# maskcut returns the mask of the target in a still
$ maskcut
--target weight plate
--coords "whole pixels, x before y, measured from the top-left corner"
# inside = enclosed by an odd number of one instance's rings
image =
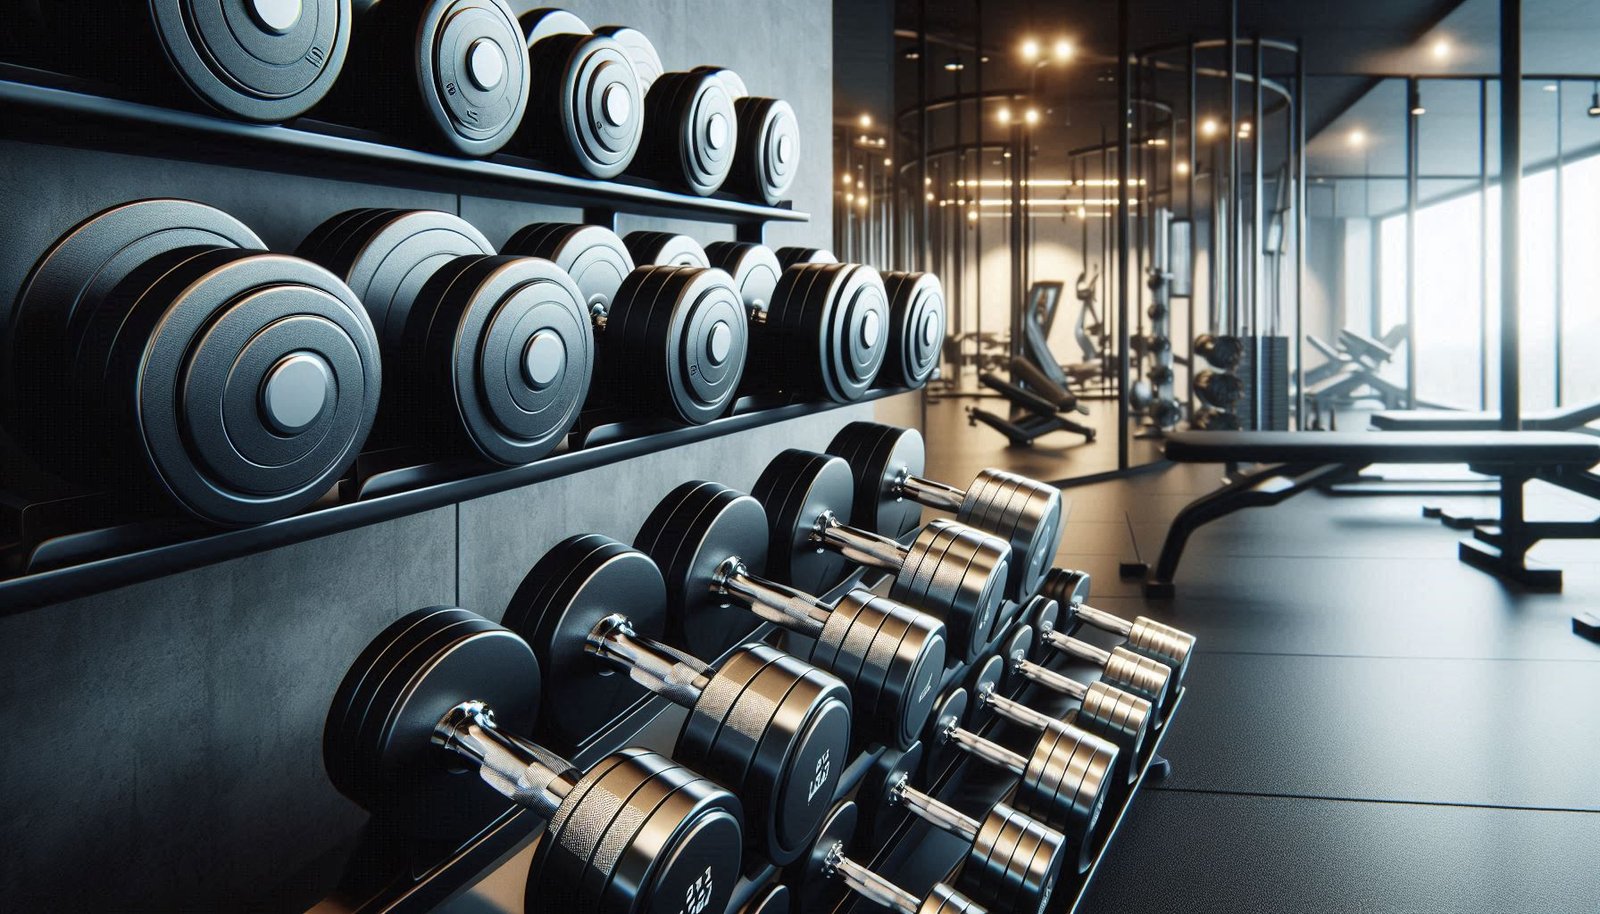
[[[970,708],[971,716],[968,722],[969,728],[975,728],[979,718],[990,713],[992,706],[987,704],[983,698],[984,694],[1001,694],[1006,677],[1007,660],[1005,655],[997,654],[983,659],[973,664],[968,673],[966,686],[969,694],[975,698]]]
[[[906,814],[902,806],[893,801],[892,791],[902,780],[910,782],[921,768],[924,751],[922,742],[913,740],[904,750],[887,749],[876,754],[867,768],[856,791],[855,800],[859,808],[861,823],[858,829],[866,839],[875,842],[887,839]]]
[[[777,249],[776,254],[783,269],[786,270],[797,264],[816,263],[838,263],[837,257],[830,251],[820,248],[811,248],[800,246],[790,246]]]
[[[648,37],[638,30],[629,27],[612,25],[595,28],[595,34],[611,38],[619,43],[626,51],[638,80],[640,97],[646,96],[650,88],[665,72],[660,56]]]
[[[850,516],[853,479],[847,466],[840,459],[789,449],[779,454],[768,466],[752,489],[752,494],[767,509],[770,525],[768,556],[769,573],[780,580],[809,593],[825,593],[840,582],[848,572],[849,562],[842,555],[813,541],[812,536],[822,515],[830,512],[836,517]]]
[[[1151,715],[1151,730],[1160,729],[1175,693],[1173,670],[1158,661],[1117,646],[1111,649],[1103,671],[1102,681],[1149,701],[1155,713]]]
[[[1025,621],[1016,627],[1005,641],[999,652],[999,656],[1005,660],[1001,678],[996,689],[1003,694],[1015,694],[1025,680],[1017,670],[1017,662],[1029,659],[1035,648],[1035,630]]]
[[[1054,650],[1043,636],[1048,632],[1055,631],[1060,623],[1060,604],[1044,595],[1032,597],[1025,605],[1021,614],[1026,623],[1030,625],[1039,636],[1034,640],[1029,656],[1030,660],[1038,662],[1053,654]]]
[[[789,914],[794,908],[793,895],[787,886],[782,884],[773,884],[764,888],[741,909],[737,914]]]
[[[696,72],[710,73],[721,79],[730,94],[736,101],[744,99],[750,94],[744,81],[736,72],[730,69],[713,65],[705,65],[695,68]]]
[[[416,34],[415,70],[424,107],[441,137],[463,155],[486,155],[500,149],[511,139],[524,116],[530,93],[530,66],[522,32],[510,7],[502,0],[433,0],[428,6]]]
[[[530,126],[519,134],[529,152],[537,158],[558,163],[595,178],[610,179],[625,171],[638,151],[643,135],[645,109],[637,75],[627,49],[614,39],[582,32],[530,36],[528,46],[532,86],[528,106]],[[548,9],[534,28],[538,29],[547,20],[572,14]]]
[[[1060,545],[1063,509],[1060,491],[1054,487],[1004,471],[987,469],[979,473],[979,480],[991,480],[997,485],[991,489],[985,489],[981,500],[976,494],[980,489],[979,481],[975,481],[957,514],[957,518],[1007,539],[1012,553],[1012,581],[1009,593],[1012,600],[1024,600],[1038,592],[1051,568]]]
[[[925,470],[925,443],[918,430],[871,423],[852,423],[847,430],[859,427],[856,454],[850,461],[857,474],[857,521],[869,529],[900,540],[921,524],[922,505],[897,493],[897,483],[906,477],[921,477]],[[876,433],[868,446],[869,436],[874,429]],[[829,453],[836,453],[830,444]]]
[[[659,639],[665,627],[666,588],[659,572],[648,557],[615,540],[596,534],[569,537],[543,556],[526,575],[507,607],[503,625],[530,641],[552,688],[546,691],[542,717],[548,729],[566,744],[577,744],[604,727],[645,695],[645,690],[630,679],[627,673],[587,651],[588,637],[598,623],[612,614],[624,613],[637,635]]]
[[[599,345],[602,363],[615,390],[626,393],[625,402],[651,404],[686,423],[701,424],[722,416],[731,402],[744,369],[748,351],[748,321],[730,278],[720,270],[677,267],[650,267],[634,271],[619,290]]]
[[[945,520],[935,520],[926,525],[911,546],[909,565],[927,565],[921,577],[897,576],[891,587],[890,596],[927,610],[940,617],[946,625],[953,651],[967,662],[974,660],[990,640],[1007,582],[1007,551],[998,540]],[[927,582],[925,592],[918,594],[915,589],[924,578]]]
[[[959,686],[954,686],[942,693],[935,703],[922,738],[923,750],[923,771],[919,780],[924,783],[938,783],[940,778],[960,751],[946,735],[951,728],[961,727],[968,713],[969,697],[965,689]]]
[[[885,369],[891,382],[900,386],[921,387],[938,367],[945,335],[946,309],[942,286],[936,276],[930,273],[885,273],[883,279],[889,302],[890,321]]]
[[[698,656],[715,658],[750,635],[760,619],[741,603],[713,591],[716,574],[730,558],[738,558],[752,575],[758,576],[765,570],[768,529],[766,513],[756,499],[712,482],[688,482],[677,487],[651,512],[635,539],[635,546],[652,558],[665,578],[669,605],[668,640]]]
[[[935,883],[917,909],[917,914],[987,914],[986,909],[960,894],[944,883]]]
[[[678,266],[705,268],[713,266],[705,248],[689,236],[668,232],[638,231],[627,235],[623,240],[637,265]]]
[[[785,870],[784,877],[795,893],[797,909],[805,912],[834,910],[849,894],[844,883],[831,869],[829,858],[836,851],[847,856],[855,842],[859,812],[855,801],[844,800],[830,810],[821,825],[810,851]]]
[[[733,162],[738,141],[738,128],[732,96],[718,76],[704,72],[675,72],[662,75],[652,83],[645,98],[646,122],[655,125],[645,136],[636,160],[648,174],[704,197],[715,192],[725,181]]]
[[[1126,646],[1130,649],[1159,661],[1173,668],[1174,676],[1180,684],[1184,679],[1196,639],[1193,635],[1143,616],[1135,618],[1129,631]]]
[[[582,292],[591,312],[605,313],[609,310],[618,288],[636,265],[623,241],[611,230],[598,226],[543,223],[529,225],[512,236],[503,247],[504,253],[540,257],[550,260],[570,274]]]
[[[1143,757],[1149,731],[1151,707],[1149,702],[1102,682],[1090,683],[1076,717],[1082,727],[1116,744],[1128,763],[1123,767],[1130,783],[1137,779],[1139,764]]]
[[[769,316],[768,330],[778,330],[777,346],[792,347],[806,371],[802,376],[811,392],[837,402],[852,402],[864,395],[881,368],[887,349],[888,317],[886,296],[879,274],[869,267],[845,264],[804,264],[787,269],[774,298],[785,299],[784,285],[793,278],[795,287],[806,289],[797,299],[786,299],[781,322],[775,329]]]
[[[852,681],[857,717],[870,723],[872,733],[880,741],[894,748],[909,745],[921,733],[931,709],[947,658],[947,640],[943,624],[933,617],[867,591],[852,591],[835,607],[835,615],[846,614],[850,620],[849,632],[840,639],[839,655],[860,671]],[[825,629],[821,641],[828,641],[831,633]]]
[[[567,273],[546,259],[509,256],[466,256],[450,261],[421,288],[400,348],[413,356],[404,361],[411,374],[404,403],[437,403],[436,411],[450,413],[449,424],[483,458],[506,465],[527,463],[551,452],[560,444],[577,419],[589,388],[594,365],[594,338],[582,293]]]
[[[1065,852],[1066,839],[1061,833],[1040,824],[1000,802],[981,821],[978,835],[961,870],[958,885],[998,910],[1045,912],[1055,880],[1059,877]]]
[[[586,37],[592,34],[590,27],[577,15],[567,10],[555,8],[536,8],[520,15],[518,21],[527,45],[531,48],[546,39],[556,36],[573,36]]]
[[[723,241],[711,243],[704,248],[710,264],[729,273],[748,311],[753,315],[766,313],[782,271],[772,250],[761,244]]]
[[[734,107],[737,124],[738,146],[726,186],[745,197],[769,205],[775,205],[782,201],[790,189],[797,173],[801,155],[801,133],[797,117],[789,103],[781,99],[748,97],[736,93]]]

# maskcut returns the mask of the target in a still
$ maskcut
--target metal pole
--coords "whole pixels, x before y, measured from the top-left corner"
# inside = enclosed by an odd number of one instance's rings
[[[1239,256],[1242,245],[1241,220],[1242,206],[1239,198],[1240,170],[1238,143],[1238,101],[1237,96],[1238,64],[1238,0],[1230,0],[1229,34],[1227,41],[1228,65],[1227,69],[1228,121],[1223,127],[1228,151],[1228,210],[1229,236],[1224,249],[1228,264],[1226,299],[1223,304],[1228,316],[1228,333],[1240,333],[1239,313]]]
[[[1565,295],[1564,290],[1564,179],[1563,82],[1557,81],[1555,96],[1556,112],[1555,139],[1554,206],[1553,210],[1555,263],[1554,278],[1554,402],[1556,407],[1563,406],[1563,356]]]
[[[1265,229],[1264,138],[1264,47],[1259,33],[1254,38],[1252,119],[1251,123],[1252,173],[1251,289],[1252,315],[1251,328],[1255,341],[1252,373],[1254,393],[1252,407],[1255,428],[1264,428],[1266,424],[1264,381],[1265,377],[1262,355],[1265,351],[1263,338],[1268,324],[1263,315],[1263,306],[1269,300],[1265,290],[1265,273],[1264,252],[1267,239]]]
[[[1190,224],[1190,238],[1187,313],[1187,348],[1188,354],[1187,415],[1192,419],[1195,413],[1194,377],[1197,369],[1193,343],[1198,332],[1195,325],[1198,291],[1196,284],[1196,250],[1199,228],[1195,202],[1197,173],[1199,164],[1196,147],[1198,135],[1198,99],[1197,46],[1191,37],[1188,50],[1188,133],[1186,154],[1188,162],[1185,197],[1185,211]],[[1215,270],[1214,262],[1209,269]]]
[[[1417,358],[1416,291],[1416,226],[1419,190],[1420,118],[1413,113],[1412,105],[1421,98],[1418,80],[1412,78],[1407,81],[1406,131],[1405,136],[1406,168],[1405,259],[1405,308],[1407,331],[1406,342],[1406,404],[1409,409],[1416,409]]]
[[[955,107],[955,134],[959,151],[957,155],[957,197],[960,202],[958,206],[958,233],[959,245],[954,267],[954,281],[951,287],[954,291],[954,300],[949,302],[951,333],[959,336],[962,329],[962,315],[965,299],[964,262],[966,258],[967,233],[965,224],[966,198],[971,186],[964,186],[967,179],[967,153],[963,113],[965,104],[958,102]],[[956,97],[960,99],[962,91],[962,72],[959,68],[954,75]]]
[[[1500,104],[1501,178],[1501,313],[1500,413],[1502,429],[1516,431],[1521,424],[1519,306],[1520,282],[1520,253],[1521,115],[1522,29],[1520,0],[1500,0],[1501,49]]]
[[[975,172],[977,182],[973,197],[977,202],[975,209],[978,214],[974,231],[975,347],[981,349],[982,344],[984,295],[983,276],[984,257],[982,205],[983,181],[986,170],[987,154],[985,142],[987,125],[984,88],[985,55],[983,29],[982,0],[974,0],[975,35],[976,39],[976,89],[975,114],[977,149],[977,161]]]
[[[928,270],[929,218],[927,195],[928,189],[928,151],[929,147],[928,126],[927,69],[929,51],[927,9],[927,0],[919,0],[918,11],[918,131],[919,159],[917,172],[918,228],[917,258],[916,269],[924,271]]]
[[[1305,150],[1307,131],[1307,92],[1303,45],[1297,41],[1295,68],[1295,92],[1293,101],[1294,125],[1294,185],[1296,269],[1295,291],[1296,301],[1295,331],[1296,335],[1295,368],[1295,383],[1297,394],[1295,412],[1297,428],[1305,429],[1305,401],[1303,359],[1304,349],[1304,294],[1308,241],[1307,184]]]
[[[1014,357],[1020,356],[1023,332],[1024,306],[1027,290],[1025,286],[1025,221],[1027,217],[1023,189],[1023,166],[1026,128],[1014,117],[1011,129],[1011,166],[1008,171],[1010,182],[1011,219],[1010,230],[1011,260],[1011,288],[1009,316],[1009,356]]]
[[[1131,107],[1130,83],[1131,53],[1130,0],[1118,0],[1118,68],[1117,77],[1119,100],[1117,115],[1118,146],[1117,229],[1116,237],[1117,253],[1118,324],[1120,363],[1118,426],[1118,468],[1125,471],[1130,465],[1130,375],[1129,371],[1132,355],[1129,327],[1129,300],[1131,292],[1128,273],[1131,248],[1128,182],[1131,174],[1131,136],[1129,126]]]
[[[1479,240],[1480,253],[1479,262],[1480,317],[1479,328],[1480,410],[1488,410],[1489,368],[1487,348],[1490,319],[1488,271],[1489,252],[1488,213],[1487,207],[1489,186],[1488,159],[1487,145],[1489,141],[1488,106],[1488,80],[1479,80],[1479,207],[1480,211]]]

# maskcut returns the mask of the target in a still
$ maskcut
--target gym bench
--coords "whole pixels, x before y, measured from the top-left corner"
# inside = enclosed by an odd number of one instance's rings
[[[1203,525],[1244,508],[1276,505],[1299,493],[1349,477],[1374,464],[1466,464],[1476,472],[1500,479],[1500,521],[1495,525],[1475,528],[1472,539],[1459,543],[1459,559],[1472,566],[1535,590],[1560,591],[1562,573],[1557,569],[1527,567],[1526,552],[1541,539],[1600,539],[1600,518],[1582,522],[1535,522],[1524,518],[1524,485],[1534,478],[1600,501],[1600,476],[1589,470],[1600,462],[1600,440],[1588,435],[1553,432],[1186,432],[1172,433],[1164,446],[1167,460],[1183,463],[1260,464],[1252,469],[1231,475],[1230,483],[1189,503],[1173,520],[1154,570],[1142,563],[1123,563],[1123,578],[1143,577],[1145,595],[1167,597],[1174,595],[1174,576],[1189,537]]]
[[[1391,431],[1493,431],[1499,429],[1500,417],[1496,412],[1445,410],[1398,410],[1377,412],[1370,417],[1370,425],[1376,429]],[[1600,399],[1558,408],[1524,413],[1520,418],[1523,431],[1578,431],[1588,424],[1600,419]]]

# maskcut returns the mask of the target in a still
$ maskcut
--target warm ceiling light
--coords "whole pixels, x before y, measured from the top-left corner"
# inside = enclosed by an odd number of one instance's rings
[[[847,203],[853,203],[855,199],[855,193],[846,193],[845,198]]]
[[[1219,123],[1214,119],[1209,118],[1201,123],[1201,132],[1208,137],[1213,136],[1219,131]]]
[[[1009,108],[1003,106],[999,109],[997,117],[1001,125],[1008,125],[1011,121],[1011,112]]]
[[[1433,42],[1431,49],[1432,54],[1435,59],[1442,61],[1448,59],[1452,49],[1450,41],[1446,38],[1440,37]]]
[[[1071,41],[1065,38],[1060,38],[1054,43],[1053,50],[1054,56],[1057,61],[1065,62],[1069,60],[1073,57],[1075,49]]]
[[[1086,207],[1079,205],[1076,211],[1077,218],[1083,219],[1087,219],[1087,211]]]
[[[1420,92],[1420,87],[1417,83],[1412,83],[1409,93],[1409,110],[1411,115],[1415,117],[1419,117],[1426,114],[1426,109],[1422,102]]]
[[[842,183],[847,187],[852,185],[853,181],[852,177],[849,173],[841,175]]]
[[[1041,51],[1040,44],[1036,39],[1028,38],[1023,41],[1020,48],[1021,54],[1024,60],[1030,62],[1035,61],[1039,58]]]
[[[926,194],[926,198],[928,202],[933,202],[935,199],[935,194],[931,192]]]
[[[892,167],[892,158],[884,158],[883,163],[884,167]]]
[[[1004,159],[1008,159],[1012,158],[1012,154],[1010,151],[1006,151],[1002,154]]]
[[[968,221],[975,222],[979,218],[977,210],[968,210],[967,217]]]
[[[868,195],[863,195],[858,198],[858,206],[864,209],[868,206],[869,200]]]
[[[1189,164],[1185,161],[1178,161],[1175,166],[1177,174],[1182,175],[1187,175],[1190,170]]]
[[[1357,128],[1350,131],[1347,138],[1348,145],[1354,148],[1362,148],[1366,143],[1367,137],[1363,129]]]
[[[1247,120],[1243,120],[1240,124],[1239,128],[1242,133],[1249,133],[1251,129],[1251,123]]]
[[[915,49],[911,49],[904,52],[904,59],[909,60],[916,60],[920,59],[920,52]]]
[[[873,117],[868,113],[862,113],[858,119],[859,123],[862,128],[870,128],[873,123]]]
[[[1031,126],[1038,124],[1040,118],[1040,114],[1038,110],[1034,108],[1028,108],[1025,113],[1024,118],[1027,124]]]
[[[964,63],[958,58],[951,58],[944,63],[943,67],[946,71],[955,72],[964,70]]]

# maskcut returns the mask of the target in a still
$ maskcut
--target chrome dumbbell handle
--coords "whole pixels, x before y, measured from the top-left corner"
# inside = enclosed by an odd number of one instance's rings
[[[669,646],[637,634],[625,616],[614,614],[601,620],[588,635],[586,650],[628,671],[630,678],[652,692],[686,707],[694,706],[710,682],[711,668],[700,660]]]
[[[799,590],[751,575],[741,559],[732,557],[723,562],[713,577],[712,589],[716,594],[734,597],[763,619],[812,637],[820,635],[833,609],[824,602]]]
[[[476,764],[483,780],[499,793],[546,819],[551,817],[577,782],[578,774],[571,763],[533,743],[501,730],[496,726],[492,709],[480,701],[469,701],[456,706],[446,713],[435,726],[431,741],[436,745]]]
[[[861,896],[901,914],[916,914],[921,903],[917,897],[895,885],[885,878],[853,861],[844,855],[843,842],[837,842],[829,849],[824,866],[824,872],[829,875],[837,875],[852,890]]]
[[[1034,730],[1043,730],[1053,727],[1062,726],[1061,722],[1040,711],[997,693],[992,684],[987,684],[977,693],[977,700],[980,708],[985,707],[991,708],[1000,716]]]
[[[824,511],[819,517],[811,535],[813,541],[825,544],[837,550],[852,562],[897,573],[905,562],[909,549],[894,540],[844,525],[831,511]]]
[[[908,811],[939,829],[959,836],[971,843],[977,840],[980,828],[979,822],[931,796],[909,786],[907,775],[901,774],[890,788],[889,799],[891,804],[903,805]]]
[[[896,478],[892,488],[895,495],[907,498],[919,504],[939,510],[954,512],[959,511],[966,498],[966,491],[941,483],[903,473]]]
[[[961,727],[952,718],[941,721],[940,738],[942,742],[953,743],[968,753],[992,765],[1007,770],[1016,775],[1021,776],[1027,771],[1027,758]]]
[[[1133,627],[1131,622],[1108,612],[1095,608],[1084,603],[1077,603],[1073,608],[1074,613],[1088,623],[1096,627],[1121,636],[1126,637],[1131,633]]]
[[[1088,689],[1086,685],[1035,663],[1022,659],[1013,660],[1013,668],[1022,676],[1051,690],[1081,701],[1086,697]]]
[[[1107,665],[1112,657],[1111,652],[1089,643],[1073,638],[1054,629],[1048,629],[1040,633],[1041,640],[1049,646],[1070,656],[1101,666]]]

